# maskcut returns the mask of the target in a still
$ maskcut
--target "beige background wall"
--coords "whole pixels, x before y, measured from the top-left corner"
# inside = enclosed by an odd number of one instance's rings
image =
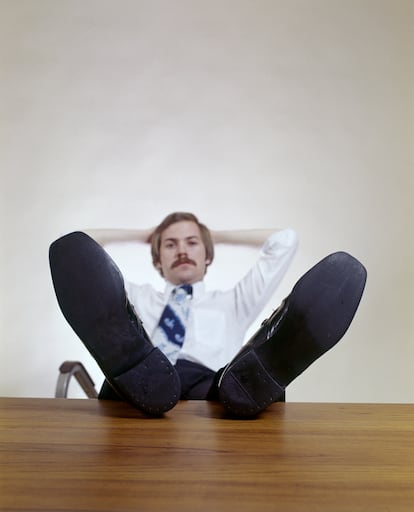
[[[280,302],[300,275],[328,252],[343,248],[363,260],[370,277],[361,307],[344,341],[290,386],[288,400],[409,402],[414,400],[413,279],[413,2],[401,0],[295,0],[215,0],[211,1],[155,0],[1,0],[0,4],[1,172],[1,318],[0,395],[52,397],[59,364],[66,359],[82,359],[100,385],[103,375],[62,318],[52,291],[47,259],[48,243],[65,232],[88,227],[148,227],[157,223],[172,210],[192,210],[213,229],[294,226],[301,240],[298,255],[267,311]],[[244,273],[254,255],[230,249],[218,251],[217,261],[208,274],[208,287],[227,286]],[[110,249],[126,276],[163,286],[149,263],[148,248],[131,245],[127,251],[117,246]]]

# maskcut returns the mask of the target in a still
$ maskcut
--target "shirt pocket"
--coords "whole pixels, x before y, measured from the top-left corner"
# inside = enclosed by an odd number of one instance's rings
[[[206,309],[198,309],[197,314],[192,317],[191,321],[193,329],[193,335],[189,345],[186,345],[186,349],[198,359],[207,363],[213,362],[220,363],[226,350],[226,328],[227,318],[225,313],[221,311],[214,311]]]

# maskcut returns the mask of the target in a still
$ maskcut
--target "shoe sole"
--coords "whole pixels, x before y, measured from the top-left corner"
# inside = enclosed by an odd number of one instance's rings
[[[366,281],[366,268],[357,260],[345,252],[337,252],[325,258],[306,273],[296,284],[286,302],[269,338],[263,338],[263,327],[258,334],[259,341],[256,345],[253,339],[250,343],[253,347],[230,364],[224,372],[219,385],[220,400],[230,412],[240,416],[254,416],[280,397],[288,385],[316,360],[329,350],[343,337],[353,318],[360,302]]]
[[[132,319],[125,292],[123,278],[118,268],[109,256],[94,240],[84,233],[76,232],[60,238],[51,245],[49,255],[53,282],[58,302],[64,316],[99,365],[107,380],[122,397],[137,408],[150,414],[161,414],[172,408],[178,402],[181,387],[179,378],[174,368],[164,354],[152,345],[142,326],[138,324],[138,320]]]

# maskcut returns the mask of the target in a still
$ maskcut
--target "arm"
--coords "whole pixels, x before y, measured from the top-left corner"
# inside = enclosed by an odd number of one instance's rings
[[[262,246],[269,236],[274,233],[282,230],[276,229],[247,229],[245,230],[212,231],[211,232],[214,244],[224,244],[241,245],[254,247],[258,247]]]
[[[101,245],[104,246],[110,243],[131,242],[146,243],[150,243],[151,236],[153,232],[153,229],[88,229],[83,231]]]
[[[260,254],[255,264],[250,270],[238,283],[235,288],[236,302],[238,305],[239,322],[246,322],[247,326],[254,320],[275,292],[292,261],[298,246],[298,238],[296,233],[293,229],[275,230],[265,242],[260,251]]]

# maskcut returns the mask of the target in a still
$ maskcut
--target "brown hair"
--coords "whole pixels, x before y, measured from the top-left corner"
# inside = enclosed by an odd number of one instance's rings
[[[209,229],[204,224],[200,223],[198,219],[194,214],[186,212],[175,212],[168,215],[155,229],[151,236],[151,253],[154,266],[160,262],[160,256],[161,236],[164,230],[173,224],[182,221],[191,221],[197,224],[200,230],[202,240],[206,250],[206,259],[209,260],[209,264],[213,261],[214,255],[214,244]]]

